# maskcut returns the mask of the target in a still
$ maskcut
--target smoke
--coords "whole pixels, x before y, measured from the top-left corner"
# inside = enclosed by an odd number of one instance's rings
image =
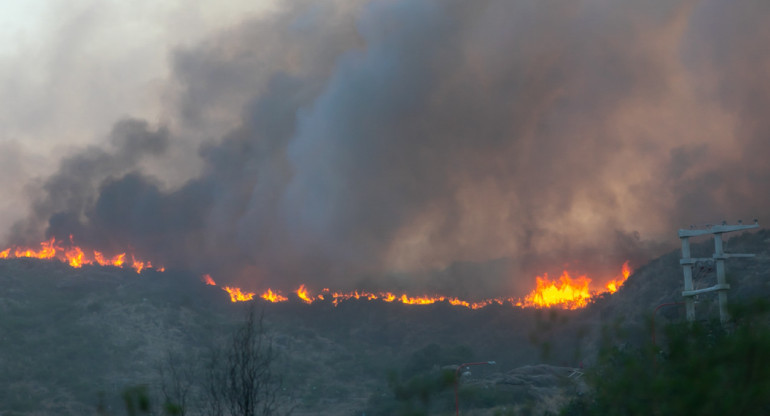
[[[753,218],[770,207],[770,197],[762,191],[770,176],[770,164],[766,164],[770,88],[766,80],[769,5],[759,1],[727,6],[717,1],[473,1],[404,0],[290,5],[265,18],[247,21],[192,48],[176,50],[171,61],[176,82],[176,130],[153,129],[138,120],[118,122],[112,136],[112,152],[93,148],[63,160],[59,171],[42,184],[30,218],[13,228],[16,242],[41,235],[72,236],[98,247],[132,247],[143,256],[170,266],[191,268],[253,288],[270,285],[289,289],[304,281],[312,286],[399,288],[466,294],[521,294],[532,288],[535,274],[558,273],[564,266],[601,279],[614,277],[625,259],[637,265],[675,244],[675,229],[696,222]],[[197,162],[161,154],[170,141],[184,147],[187,133],[233,117],[240,114],[230,133],[199,146]],[[168,169],[201,162],[201,172],[181,186],[170,187],[143,162],[151,156]]]

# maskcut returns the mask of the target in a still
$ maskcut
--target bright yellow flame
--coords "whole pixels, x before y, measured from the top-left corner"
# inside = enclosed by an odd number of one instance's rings
[[[252,300],[256,293],[248,292],[242,292],[240,288],[234,287],[225,286],[221,288],[227,292],[228,292],[230,296],[231,302],[236,302],[247,301]]]
[[[122,267],[124,263],[125,259],[125,253],[118,254],[110,258],[105,257],[101,252],[94,250],[94,261],[98,264],[102,266],[111,266]]]
[[[54,237],[39,244],[41,248],[37,250],[27,247],[13,247],[0,251],[0,259],[15,258],[21,258],[56,259],[65,263],[75,268],[79,268],[88,265],[97,264],[103,266],[109,266],[124,267],[126,254],[122,253],[109,258],[101,252],[97,250],[92,250],[88,251],[74,244],[72,236],[70,236],[70,242],[66,245],[59,244]],[[133,262],[132,266],[137,272],[141,272],[143,269],[152,268],[151,262],[138,260],[132,255]],[[164,267],[159,267],[157,271],[164,271]]]
[[[84,262],[84,253],[80,247],[76,246],[65,250],[65,255],[67,259],[70,266],[74,268],[79,268],[83,266]]]
[[[260,296],[266,300],[274,303],[288,301],[288,298],[284,296],[277,292],[274,292],[270,289],[269,289]],[[248,293],[249,297],[248,298],[243,300],[248,300],[253,299],[254,293]],[[234,288],[237,289],[239,293],[241,289]],[[232,298],[232,293],[231,296]]]
[[[309,295],[307,290],[304,284],[302,284],[296,291],[297,296],[304,302],[308,304],[309,304],[313,303],[314,299]]]
[[[610,293],[615,293],[625,282],[631,274],[631,270],[629,266],[629,262],[627,261],[623,264],[621,272],[621,276],[611,281],[606,284],[607,291]]]
[[[566,309],[576,309],[587,305],[592,296],[588,286],[592,280],[585,276],[580,276],[574,279],[570,277],[568,272],[565,270],[557,281],[550,281],[545,273],[543,277],[537,276],[536,279],[537,285],[535,290],[525,297],[523,306],[542,307],[550,307],[557,306]]]

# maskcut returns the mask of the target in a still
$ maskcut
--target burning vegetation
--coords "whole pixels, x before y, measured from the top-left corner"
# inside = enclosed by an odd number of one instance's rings
[[[523,299],[511,297],[505,298],[494,298],[477,301],[464,300],[459,298],[440,295],[411,296],[405,293],[397,294],[390,292],[371,292],[367,291],[333,292],[328,287],[314,294],[303,284],[293,292],[297,299],[308,304],[320,301],[329,301],[335,306],[349,299],[373,301],[394,302],[411,305],[425,305],[443,302],[472,309],[478,309],[491,305],[509,305],[517,307],[576,309],[585,307],[599,295],[616,292],[630,276],[631,270],[627,260],[622,266],[620,274],[599,289],[592,288],[592,279],[584,275],[572,278],[566,269],[558,280],[549,280],[547,273],[536,277],[537,287]],[[229,293],[232,302],[252,300],[256,294],[252,292],[244,292],[239,288],[225,286],[221,288]],[[273,303],[286,302],[290,299],[279,291],[269,288],[259,296],[265,300]],[[206,284],[216,285],[210,275],[206,274],[201,278]]]
[[[154,269],[160,272],[165,271],[164,267],[154,267],[150,261],[144,261],[136,258],[135,254],[130,254],[130,261],[127,260],[127,254],[123,252],[110,257],[106,256],[101,252],[96,250],[85,250],[74,243],[72,236],[69,239],[69,244],[64,244],[53,237],[46,241],[41,242],[38,250],[27,247],[11,247],[4,250],[0,251],[0,259],[15,258],[55,259],[68,264],[74,268],[79,268],[85,265],[89,265],[112,266],[120,268],[131,267],[139,274],[146,269]]]
[[[622,266],[620,274],[601,287],[592,286],[592,279],[583,274],[573,278],[565,269],[557,280],[550,280],[547,274],[536,276],[536,288],[523,298],[503,297],[473,301],[442,295],[428,295],[414,296],[404,293],[358,291],[338,292],[325,288],[314,294],[303,284],[293,292],[297,299],[308,304],[320,301],[329,301],[335,306],[342,302],[350,299],[401,303],[411,305],[425,305],[442,302],[471,309],[479,309],[493,304],[520,307],[575,309],[585,307],[598,296],[604,293],[615,293],[632,273],[627,260]],[[134,254],[130,254],[130,263],[125,252],[108,257],[98,250],[85,250],[74,243],[71,235],[69,244],[65,245],[53,238],[41,243],[39,249],[19,247],[10,247],[0,252],[0,259],[11,258],[23,258],[56,259],[77,268],[87,265],[112,266],[121,268],[130,267],[139,273],[148,268],[161,272],[165,271],[163,267],[154,268],[150,261],[137,260]],[[232,302],[252,301],[257,294],[231,286],[221,286],[229,295]],[[280,291],[269,288],[259,296],[266,301],[274,303],[289,301],[289,297],[283,295]],[[200,280],[207,285],[218,286],[210,274],[203,274]]]

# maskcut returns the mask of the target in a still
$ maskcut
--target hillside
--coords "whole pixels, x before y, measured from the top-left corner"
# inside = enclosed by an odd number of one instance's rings
[[[470,407],[491,408],[499,404],[523,403],[539,412],[554,408],[558,403],[543,404],[543,398],[571,394],[581,387],[567,380],[571,371],[581,363],[590,365],[602,327],[621,324],[639,343],[649,335],[647,322],[657,304],[680,300],[682,281],[677,250],[638,268],[619,291],[580,311],[550,311],[491,306],[476,311],[441,303],[423,306],[349,300],[336,307],[327,302],[270,304],[257,300],[257,308],[264,311],[268,333],[281,354],[277,367],[298,414],[353,415],[374,408],[392,396],[388,373],[407,383],[410,377],[462,362],[495,360],[498,365],[473,367],[473,376],[464,382],[463,398]],[[0,415],[92,415],[101,399],[111,414],[123,414],[119,396],[126,387],[145,384],[156,390],[159,382],[158,368],[170,354],[182,356],[191,365],[201,360],[212,345],[227,337],[243,318],[248,304],[233,304],[221,289],[202,284],[198,276],[182,271],[152,272],[141,274],[114,268],[88,267],[73,269],[57,261],[14,259],[0,261],[0,382]],[[757,258],[729,260],[727,268],[731,284],[730,300],[737,301],[769,295],[770,233],[765,230],[733,238],[727,245],[728,251],[757,253]],[[714,298],[704,295],[697,307],[699,319],[716,316]],[[683,319],[683,313],[675,307],[661,310],[656,318],[661,323]],[[451,392],[436,394],[437,410],[452,412]],[[706,287],[714,275],[704,271],[695,284]],[[710,253],[711,242],[707,240],[693,249]]]

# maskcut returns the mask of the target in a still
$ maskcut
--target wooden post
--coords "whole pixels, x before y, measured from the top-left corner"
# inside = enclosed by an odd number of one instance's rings
[[[693,291],[692,261],[690,257],[690,250],[689,237],[681,237],[682,247],[682,258],[681,263],[683,268],[684,280],[684,291]],[[693,322],[695,318],[695,312],[694,295],[686,296],[686,317],[689,322]]]
[[[740,223],[736,225],[728,225],[724,222],[720,225],[707,225],[705,229],[680,229],[678,235],[682,243],[682,257],[679,263],[683,266],[684,284],[684,290],[681,295],[685,298],[687,320],[692,323],[695,319],[695,296],[716,291],[718,295],[719,304],[720,320],[723,325],[729,321],[729,315],[727,309],[727,292],[730,288],[726,281],[725,266],[725,260],[730,257],[753,257],[753,254],[746,254],[724,253],[722,233],[751,229],[760,227],[756,219],[752,225],[744,225]],[[694,290],[692,267],[697,261],[712,261],[716,263],[717,284],[711,287]],[[691,257],[689,237],[713,234],[715,247],[712,258],[697,259]]]

